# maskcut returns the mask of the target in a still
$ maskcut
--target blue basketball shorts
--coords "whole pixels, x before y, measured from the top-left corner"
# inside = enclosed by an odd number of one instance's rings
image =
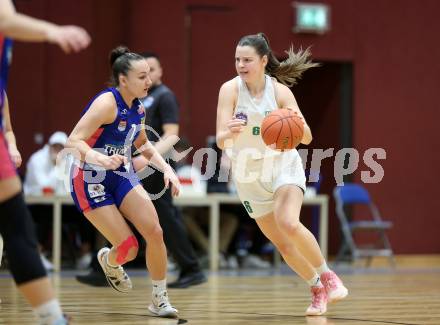
[[[71,194],[77,208],[83,213],[90,211],[99,207],[110,205],[115,205],[119,208],[126,195],[136,186],[140,184],[139,179],[133,169],[132,165],[127,169],[123,166],[115,170],[106,170],[83,163],[79,168],[77,164],[73,164],[71,170],[70,176],[71,182]]]

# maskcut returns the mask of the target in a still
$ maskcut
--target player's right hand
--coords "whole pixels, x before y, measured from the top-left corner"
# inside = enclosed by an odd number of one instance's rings
[[[121,166],[121,165],[125,165],[128,162],[126,157],[121,155],[116,154],[111,156],[107,156],[102,154],[97,158],[99,164],[103,167],[108,170],[115,170]]]
[[[243,119],[233,118],[227,122],[227,126],[229,130],[232,134],[237,134],[243,131],[244,129],[245,122]]]
[[[76,26],[55,26],[48,32],[48,41],[52,43],[57,44],[66,53],[74,52],[78,52],[86,48],[90,44],[91,40],[89,35],[86,30],[80,27]]]

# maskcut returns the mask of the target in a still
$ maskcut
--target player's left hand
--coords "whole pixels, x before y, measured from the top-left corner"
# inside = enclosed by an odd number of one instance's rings
[[[286,109],[287,109],[291,110],[293,114],[295,114],[297,118],[301,120],[304,126],[306,123],[306,122],[304,118],[300,112],[296,109],[287,107]]]
[[[169,188],[171,182],[171,193],[173,197],[179,196],[181,184],[177,176],[169,165],[164,172],[164,178],[165,188]]]
[[[306,124],[304,117],[301,115],[296,111],[293,112],[297,117],[303,124],[303,125],[307,125]]]

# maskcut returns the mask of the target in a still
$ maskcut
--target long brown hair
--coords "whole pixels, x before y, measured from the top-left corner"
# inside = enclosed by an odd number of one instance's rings
[[[301,78],[303,72],[311,68],[320,66],[321,65],[310,60],[311,53],[309,47],[304,50],[301,47],[296,53],[291,45],[290,49],[285,53],[289,56],[280,63],[271,50],[267,36],[263,33],[259,33],[252,35],[248,35],[241,38],[237,45],[238,46],[252,46],[260,57],[267,56],[268,60],[266,67],[266,73],[276,78],[281,83],[289,87],[290,87],[297,83],[297,80]]]

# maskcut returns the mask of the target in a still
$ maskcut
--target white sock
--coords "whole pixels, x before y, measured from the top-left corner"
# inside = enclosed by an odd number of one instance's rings
[[[320,276],[323,273],[331,271],[328,266],[326,262],[324,260],[324,263],[320,266],[317,268],[316,269],[317,272]]]
[[[167,290],[166,278],[162,280],[152,280],[153,290],[153,294],[157,293],[157,294]]]
[[[37,316],[39,320],[39,324],[44,325],[51,325],[55,323],[57,321],[63,318],[63,316],[59,302],[57,299],[53,299],[49,301],[35,308],[34,307],[34,311]]]
[[[322,283],[321,283],[319,275],[316,272],[315,275],[310,279],[306,281],[309,285],[310,286],[320,286],[318,287],[322,286]]]

